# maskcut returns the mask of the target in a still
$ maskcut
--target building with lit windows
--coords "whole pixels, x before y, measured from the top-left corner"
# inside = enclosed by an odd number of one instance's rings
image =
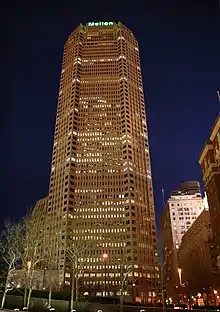
[[[212,227],[213,234],[214,252],[215,263],[216,269],[216,274],[220,276],[220,222],[220,114],[219,114],[213,126],[209,139],[206,143],[200,155],[199,162],[201,166],[203,178],[207,195],[209,205],[209,209]]]
[[[155,301],[158,293],[159,275],[154,205],[148,135],[145,108],[138,43],[131,31],[121,23],[105,22],[91,22],[85,25],[81,25],[71,33],[65,45],[61,72],[52,159],[45,231],[44,238],[45,253],[50,249],[53,254],[53,260],[58,263],[60,288],[70,287],[72,279],[72,268],[66,252],[68,244],[79,243],[84,247],[84,252],[79,259],[82,269],[79,274],[80,280],[80,292],[95,295],[119,295],[121,287],[122,270],[128,275],[126,285],[123,289],[125,296],[138,297],[143,301]]]
[[[186,293],[190,294],[203,293],[210,293],[210,286],[214,289],[216,288],[215,279],[212,268],[213,266],[212,251],[213,253],[212,234],[209,210],[204,209],[189,229],[183,236],[179,251],[179,258],[180,266],[182,270],[182,280],[187,283],[187,287],[185,287]]]
[[[162,243],[164,264],[163,269],[164,281],[166,285],[167,295],[174,299],[177,293],[177,288],[179,285],[179,280],[178,267],[179,269],[178,252],[179,248],[183,236],[204,209],[204,205],[205,201],[202,197],[199,182],[195,181],[189,181],[181,184],[180,188],[172,192],[166,204],[161,220],[161,239]]]

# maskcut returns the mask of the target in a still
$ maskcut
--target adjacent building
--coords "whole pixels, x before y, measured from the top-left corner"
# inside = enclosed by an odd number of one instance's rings
[[[204,208],[204,201],[202,197],[199,182],[195,181],[189,181],[184,183],[176,190],[172,192],[166,204],[161,220],[161,239],[162,243],[164,264],[163,265],[163,273],[164,281],[166,285],[167,295],[173,299],[174,299],[177,293],[177,286],[181,283],[178,272],[179,267],[178,252],[183,236],[203,210]]]
[[[33,227],[34,229],[34,236],[32,233],[32,237],[36,240],[37,248],[38,246],[38,251],[36,255],[36,260],[39,260],[39,264],[38,267],[40,266],[45,267],[47,260],[43,262],[43,258],[42,255],[44,254],[45,242],[45,237],[44,237],[47,225],[46,222],[47,210],[48,202],[48,198],[47,196],[37,201],[34,207],[32,215],[30,219],[30,231],[33,231]]]
[[[212,267],[213,263],[212,255],[213,249],[211,224],[209,210],[204,209],[194,222],[187,232],[183,235],[181,244],[179,250],[179,259],[180,267],[182,271],[182,279],[186,284],[185,291],[187,295],[191,296],[199,293],[209,293],[211,289],[215,289],[215,278],[213,275]]]
[[[131,31],[121,23],[107,22],[91,22],[85,25],[78,26],[69,37],[65,45],[61,73],[53,148],[49,190],[44,232],[40,257],[44,258],[49,249],[52,254],[52,261],[58,264],[60,288],[70,287],[72,278],[72,267],[67,255],[68,245],[83,245],[84,251],[80,258],[81,270],[80,274],[82,291],[92,295],[120,295],[122,265],[128,276],[124,294],[134,297],[139,297],[143,301],[154,301],[157,295],[159,275],[154,204],[148,135],[138,42]]]
[[[60,290],[59,283],[59,273],[57,268],[57,264],[51,261],[51,256],[52,254],[48,248],[48,245],[45,245],[45,238],[44,236],[46,232],[47,226],[46,219],[47,221],[47,215],[48,197],[45,197],[37,201],[32,211],[27,215],[25,224],[26,228],[26,238],[25,243],[24,252],[22,256],[23,266],[21,269],[16,269],[10,274],[8,282],[17,288],[21,288],[23,289],[29,285],[31,279],[32,289],[43,290],[49,290],[50,288],[55,291]],[[46,253],[44,252],[46,247]]]
[[[212,129],[209,139],[205,145],[200,155],[199,162],[201,166],[202,170],[203,179],[205,184],[205,188],[207,195],[209,207],[211,221],[213,234],[214,252],[214,256],[216,260],[216,270],[218,263],[218,256],[220,259],[220,114],[219,114]]]

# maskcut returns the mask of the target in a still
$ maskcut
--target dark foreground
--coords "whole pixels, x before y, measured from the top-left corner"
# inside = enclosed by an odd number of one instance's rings
[[[123,310],[120,310],[119,306],[117,305],[106,304],[92,303],[87,303],[83,308],[79,309],[76,310],[76,312],[123,312],[172,312],[193,312],[212,312],[217,311],[215,312],[220,312],[220,307],[200,307],[196,309],[192,309],[190,310],[186,308],[184,309],[179,308],[181,309],[165,308],[164,311],[162,307],[136,306],[134,306],[124,305]]]

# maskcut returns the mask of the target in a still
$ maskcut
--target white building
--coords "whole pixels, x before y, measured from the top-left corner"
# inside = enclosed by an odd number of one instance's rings
[[[164,212],[161,219],[161,234],[163,253],[163,257],[165,265],[164,268],[164,279],[166,283],[167,296],[174,298],[177,294],[178,289],[176,288],[181,283],[180,278],[181,271],[179,271],[180,267],[178,256],[179,249],[183,236],[204,209],[206,201],[202,198],[200,186],[199,182],[195,181],[189,181],[182,184],[179,189],[172,192],[165,206]]]
[[[181,241],[182,237],[203,210],[206,205],[206,201],[202,197],[200,189],[199,183],[195,181],[190,181],[181,185],[181,188],[178,190],[173,192],[167,202],[169,209],[171,225],[172,230],[173,244],[178,251]],[[193,190],[189,185],[192,186],[194,182],[194,185],[197,183],[197,190],[194,186]]]

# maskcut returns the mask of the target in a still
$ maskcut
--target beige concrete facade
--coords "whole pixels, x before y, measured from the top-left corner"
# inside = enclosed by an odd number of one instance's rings
[[[30,221],[31,222],[30,226],[30,230],[34,232],[34,236],[32,233],[32,237],[36,240],[36,242],[38,249],[38,253],[37,253],[35,261],[39,261],[38,265],[38,268],[44,268],[47,262],[45,255],[45,237],[44,237],[47,225],[46,222],[47,213],[48,201],[48,197],[46,196],[36,202]]]
[[[52,291],[59,291],[59,274],[58,270],[54,270],[50,271],[45,268],[46,269],[41,269],[37,268],[39,269],[34,270],[34,272],[32,280],[32,289],[35,290],[43,290],[48,291],[51,287]],[[18,270],[15,270],[10,276],[8,281],[10,286],[14,286],[14,288],[21,289],[25,289],[26,285],[25,276],[26,272],[22,269]],[[28,288],[29,284],[27,284]]]
[[[148,136],[138,43],[130,30],[120,23],[99,22],[81,25],[71,34],[65,45],[61,73],[51,169],[47,211],[43,242],[45,249],[41,251],[46,253],[48,248],[53,251],[53,259],[58,265],[60,287],[69,287],[71,283],[71,263],[67,260],[66,247],[69,242],[81,243],[87,252],[80,260],[83,265],[83,273],[81,273],[82,290],[91,294],[102,295],[107,286],[108,295],[117,295],[120,289],[122,257],[126,268],[133,267],[129,274],[125,293],[136,297],[141,297],[143,301],[154,301],[158,291],[159,274],[154,205]],[[104,261],[103,254],[107,255]]]

